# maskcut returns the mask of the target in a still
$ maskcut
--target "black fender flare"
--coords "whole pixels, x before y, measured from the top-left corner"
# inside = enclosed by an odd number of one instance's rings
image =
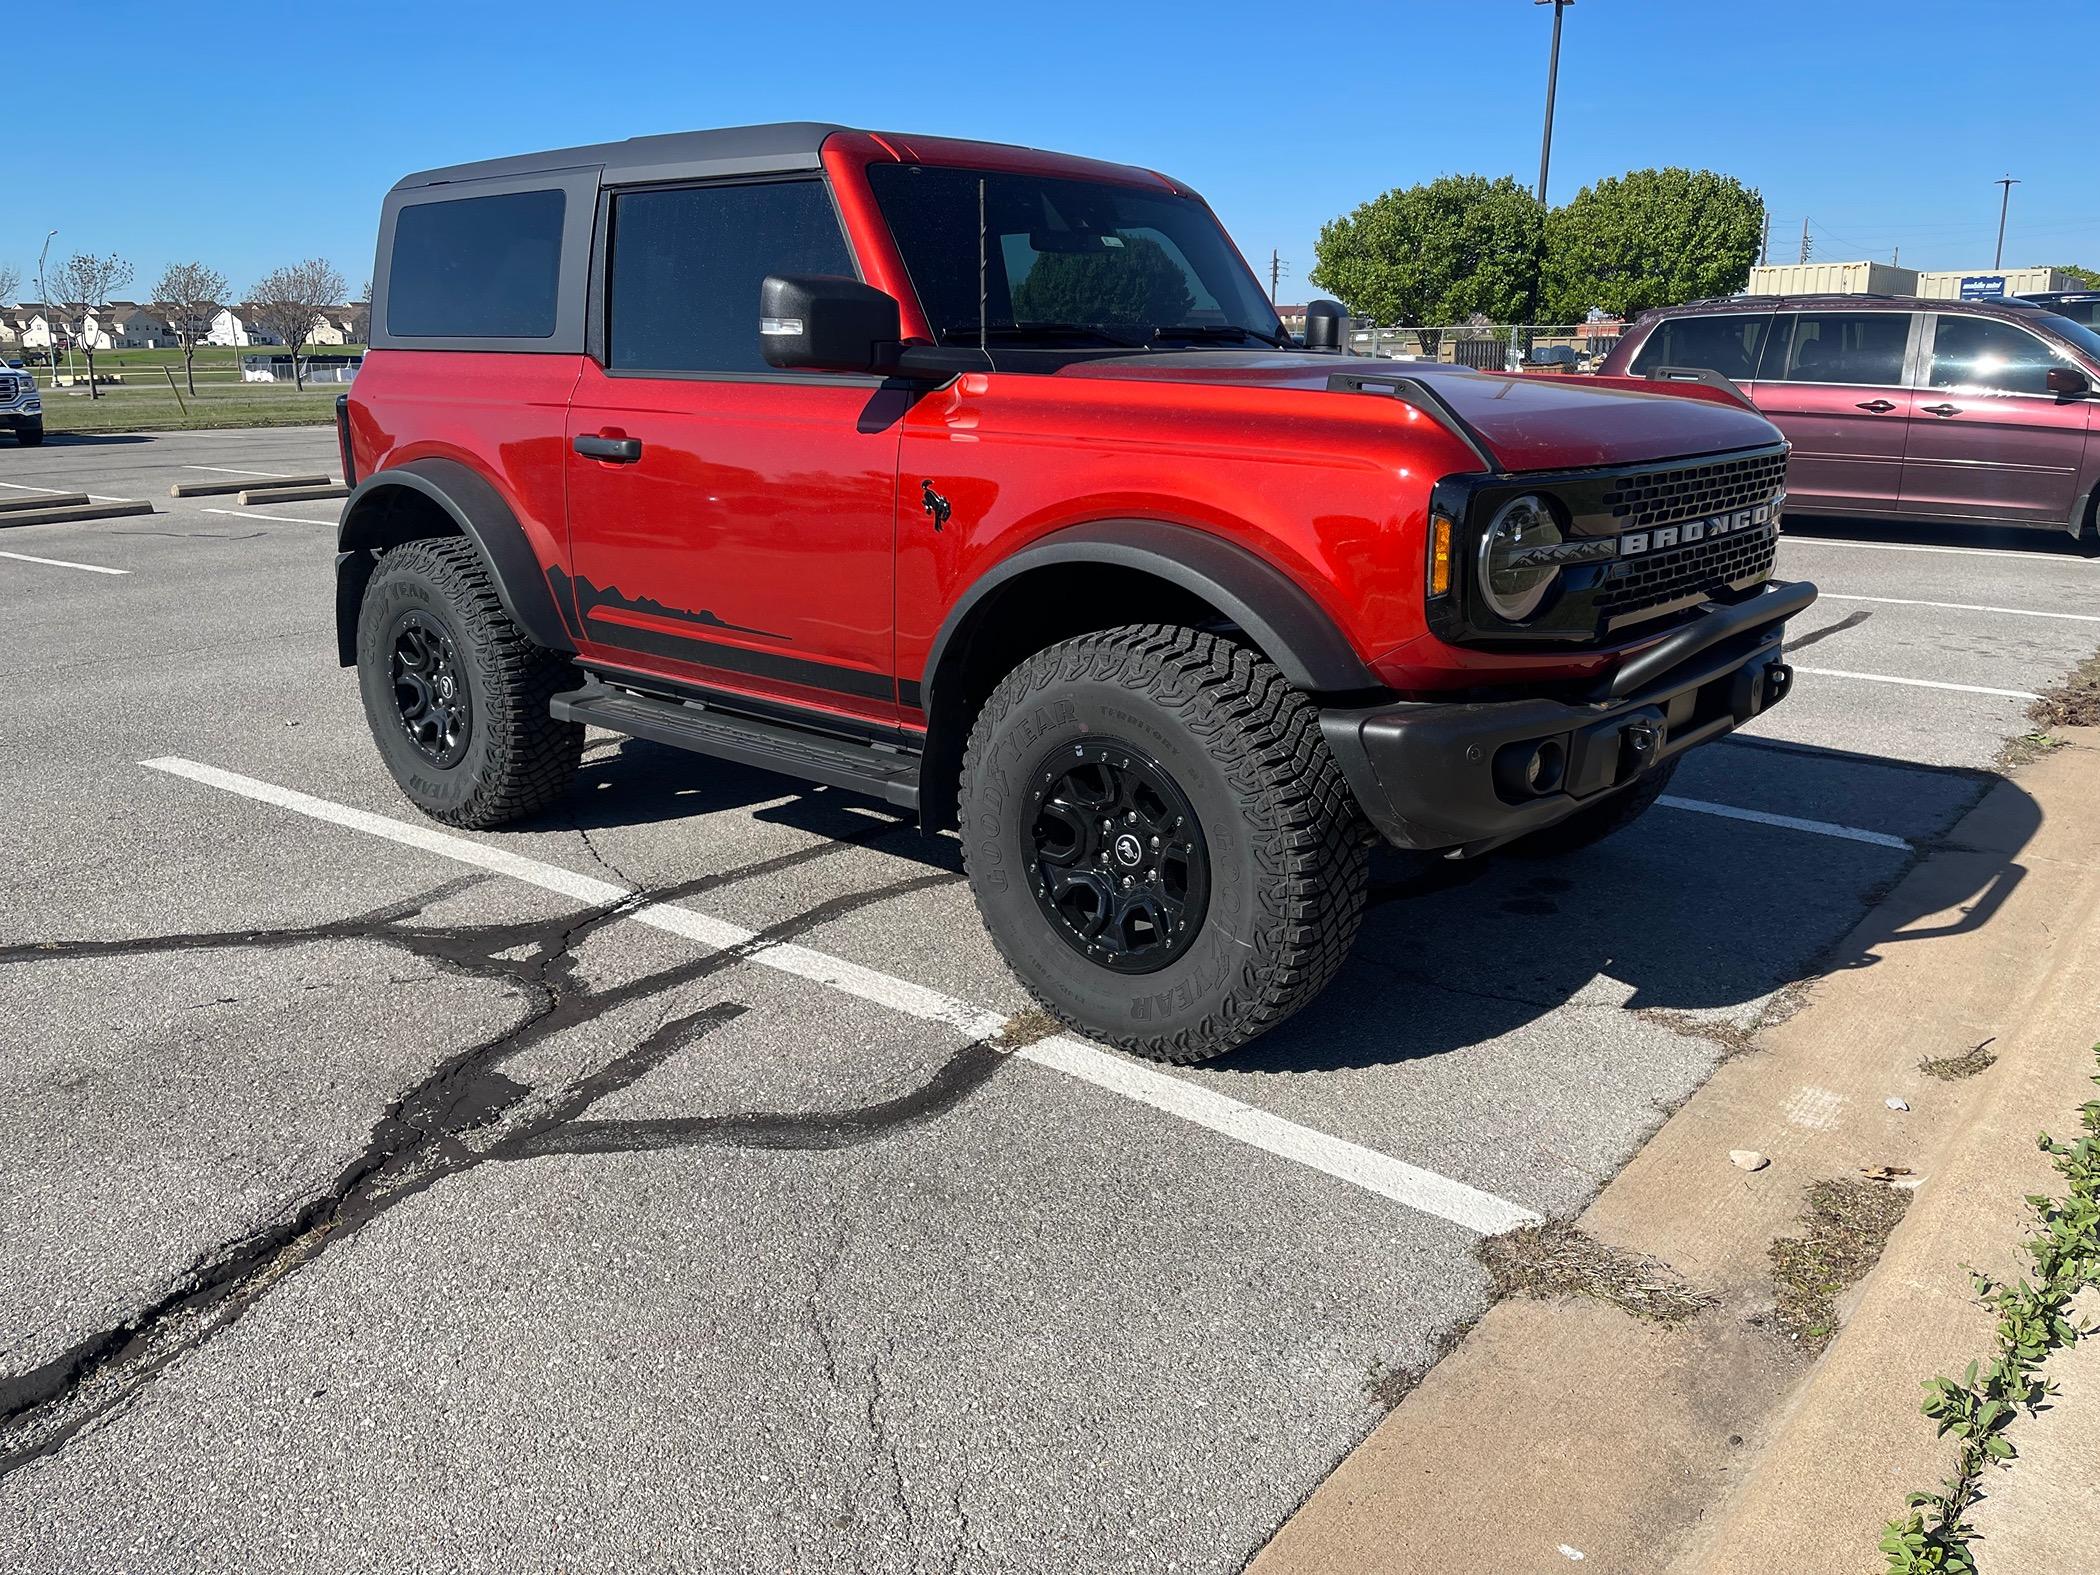
[[[954,640],[989,596],[1010,582],[1038,568],[1091,562],[1139,570],[1178,586],[1215,607],[1279,666],[1293,686],[1310,693],[1350,693],[1382,687],[1329,614],[1291,577],[1254,553],[1210,532],[1149,519],[1100,520],[1062,529],[1005,558],[979,578],[949,612],[930,647],[923,672],[924,704],[930,716],[938,703],[944,663]]]
[[[460,534],[474,542],[490,569],[503,609],[531,641],[547,649],[573,653],[576,647],[550,588],[545,570],[509,504],[486,478],[458,461],[429,457],[381,470],[359,483],[346,501],[338,529],[336,608],[339,662],[345,667],[354,665],[358,610],[377,554],[426,533],[400,531],[385,504],[389,494],[406,489],[436,503]]]

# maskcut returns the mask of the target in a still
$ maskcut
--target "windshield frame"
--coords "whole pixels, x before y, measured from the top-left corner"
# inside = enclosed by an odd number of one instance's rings
[[[2046,335],[2060,341],[2074,350],[2086,361],[2093,372],[2100,373],[2100,328],[2087,325],[2051,311],[2026,320]]]
[[[1244,257],[1207,202],[1178,184],[1149,185],[1090,175],[1027,171],[935,159],[869,164],[863,172],[873,203],[926,326],[939,345],[976,348],[981,323],[992,331],[987,350],[1065,357],[1291,347],[1288,333]],[[1157,208],[1159,218],[1178,221],[1176,229],[1125,222],[1112,226],[1118,237],[1106,245],[1126,245],[1129,230],[1151,229],[1173,246],[1169,254],[1148,236],[1138,238],[1169,257],[1192,299],[1175,322],[1088,313],[1101,321],[1024,316],[1014,310],[1014,296],[1027,282],[1010,280],[1008,245],[1017,242],[1030,254],[1029,274],[1055,251],[1038,251],[1027,239],[1038,231],[988,225],[983,257],[989,310],[979,319],[977,268],[972,258],[945,277],[926,268],[927,262],[955,256],[955,233],[940,235],[938,219],[913,229],[905,184],[923,175],[986,185],[1003,205],[1044,197],[1054,207],[1097,207],[1126,220],[1143,216],[1128,209]],[[977,248],[976,224],[967,223],[969,247]],[[1201,255],[1191,252],[1188,242],[1199,242]]]

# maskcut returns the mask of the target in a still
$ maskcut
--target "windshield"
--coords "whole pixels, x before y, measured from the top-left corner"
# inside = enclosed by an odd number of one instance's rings
[[[1192,196],[1103,182],[916,165],[875,165],[867,175],[911,276],[923,311],[942,344],[975,344],[980,333],[1008,343],[1123,346],[1284,343],[1276,314],[1208,208]],[[980,185],[983,209],[982,316],[980,310]]]
[[[2096,365],[2100,367],[2100,331],[2083,323],[2053,313],[2039,318],[2039,326],[2074,346]]]

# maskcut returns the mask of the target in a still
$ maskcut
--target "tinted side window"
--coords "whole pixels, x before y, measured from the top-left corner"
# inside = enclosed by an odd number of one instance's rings
[[[1770,314],[1742,313],[1708,317],[1670,319],[1655,328],[1631,362],[1629,370],[1637,376],[1657,367],[1681,367],[1713,370],[1733,380],[1747,380],[1755,377],[1759,355],[1772,321]]]
[[[615,198],[611,246],[608,363],[613,370],[755,372],[771,370],[761,354],[758,330],[760,285],[767,274],[854,275],[855,269],[828,194],[819,181],[800,181],[631,192]]]
[[[1769,357],[1763,375],[1793,382],[1900,385],[1911,316],[1901,312],[1873,313],[1804,313],[1797,316],[1791,342],[1781,370],[1775,372]]]
[[[2062,364],[2037,338],[2012,325],[1985,318],[1942,315],[1938,317],[1927,383],[1934,388],[1976,387],[2026,394],[2047,394],[2046,373],[2051,366]]]
[[[548,338],[555,332],[565,197],[560,190],[546,190],[406,205],[397,212],[387,287],[387,329],[393,336],[437,338]]]

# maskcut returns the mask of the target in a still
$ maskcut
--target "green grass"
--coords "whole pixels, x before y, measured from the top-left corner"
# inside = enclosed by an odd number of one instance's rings
[[[334,418],[334,401],[349,385],[328,384],[298,392],[289,384],[201,384],[195,396],[183,391],[180,402],[163,381],[157,390],[150,387],[104,390],[102,398],[91,400],[84,391],[45,391],[44,402],[46,430],[52,433],[89,433],[330,424]]]
[[[182,358],[180,350],[124,350],[99,352],[94,356],[97,375],[120,374],[127,385],[151,382],[165,388],[164,368],[173,374],[178,384],[184,383]],[[198,376],[213,384],[226,383],[241,373],[241,357],[252,355],[281,355],[289,353],[283,346],[261,346],[233,348],[208,346],[199,348],[193,367]],[[359,356],[367,353],[364,345],[310,346],[302,353],[302,360],[314,357]],[[29,367],[42,387],[51,388],[54,374],[67,373],[67,358],[61,353],[56,368],[44,364]],[[75,353],[70,370],[85,382],[87,367],[85,357]],[[19,357],[19,348],[10,347],[5,354]]]

